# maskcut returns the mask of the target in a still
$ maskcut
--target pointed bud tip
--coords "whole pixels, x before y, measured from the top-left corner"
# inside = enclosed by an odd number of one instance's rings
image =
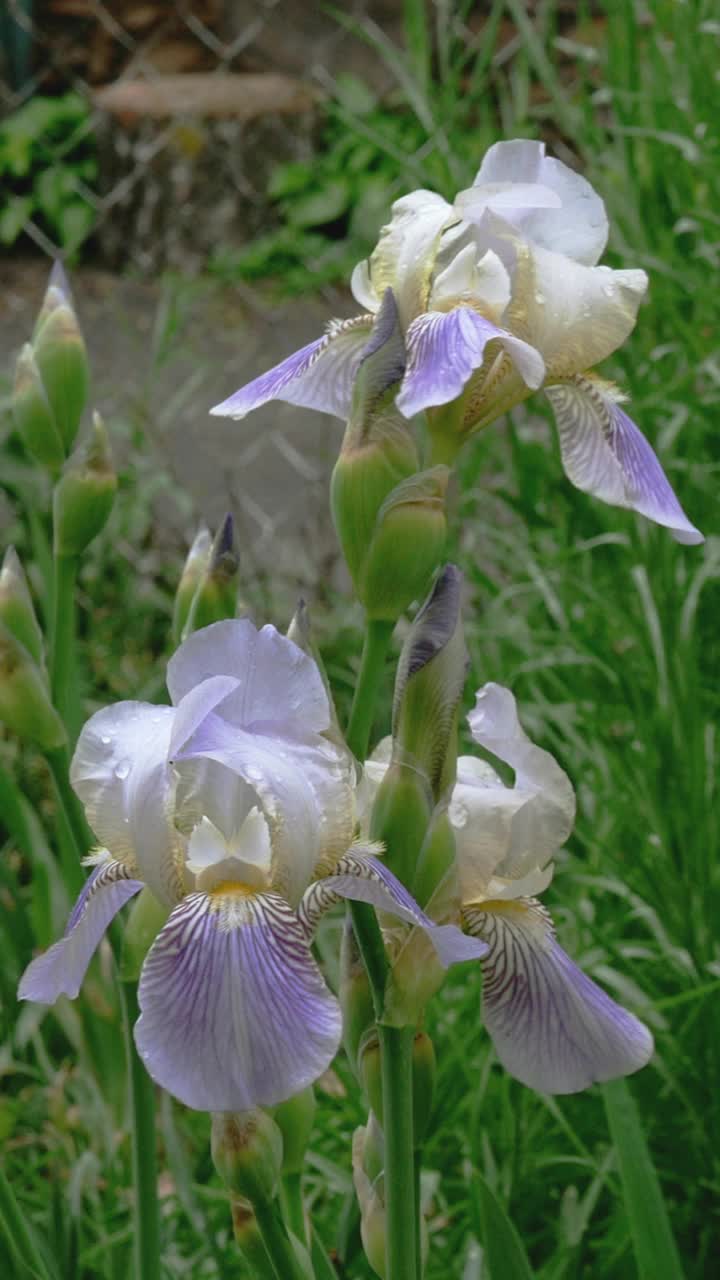
[[[220,575],[226,578],[231,578],[236,574],[239,567],[239,558],[236,540],[234,519],[232,513],[227,513],[217,531],[212,546],[209,569],[211,575]]]
[[[460,612],[463,572],[456,566],[448,562],[439,574],[429,596],[418,612],[412,625],[413,636],[408,660],[407,677],[411,677],[419,671],[446,646],[456,629]]]

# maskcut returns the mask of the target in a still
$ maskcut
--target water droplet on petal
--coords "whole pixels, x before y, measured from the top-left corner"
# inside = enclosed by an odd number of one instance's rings
[[[108,735],[101,735],[101,743],[106,746],[111,743],[111,737]]]
[[[603,293],[608,297],[612,297],[615,292],[615,288],[613,284],[609,284],[603,287]]]
[[[545,296],[540,292],[535,292],[535,301],[537,305],[545,305]]]
[[[129,776],[130,770],[130,762],[126,760],[117,764],[114,770],[115,777],[119,780],[124,780]]]

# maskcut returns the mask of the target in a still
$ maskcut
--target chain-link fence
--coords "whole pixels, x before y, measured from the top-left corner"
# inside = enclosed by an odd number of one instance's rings
[[[313,160],[323,96],[338,75],[349,71],[381,91],[389,75],[371,48],[346,22],[376,22],[391,39],[400,39],[401,0],[341,4],[343,22],[303,0],[8,0],[2,10],[2,60],[0,64],[0,240],[5,247],[0,266],[6,309],[0,328],[6,366],[28,332],[43,288],[44,256],[71,255],[78,305],[95,369],[95,399],[104,410],[141,418],[149,435],[206,518],[214,522],[227,506],[235,511],[247,562],[309,585],[327,573],[332,540],[327,515],[327,479],[338,445],[338,423],[277,406],[238,427],[207,418],[209,405],[322,330],[323,322],[351,306],[344,296],[328,289],[321,301],[274,304],[265,293],[242,285],[222,295],[182,294],[186,311],[172,359],[158,349],[168,289],[153,283],[162,268],[192,273],[220,246],[243,246],[273,223],[267,181],[279,162]]]

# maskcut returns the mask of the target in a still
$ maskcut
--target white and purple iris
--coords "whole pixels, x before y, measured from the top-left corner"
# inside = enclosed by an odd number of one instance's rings
[[[72,765],[71,779],[102,849],[70,918],[64,937],[29,965],[20,984],[19,997],[45,1003],[76,996],[92,956],[112,918],[145,885],[170,912],[144,962],[137,992],[141,1014],[134,1030],[138,1050],[151,1076],[190,1107],[214,1111],[239,1111],[279,1102],[304,1088],[328,1067],[340,1042],[342,1015],[309,950],[314,927],[321,912],[341,897],[366,901],[427,932],[443,964],[480,957],[488,947],[452,925],[437,927],[375,856],[373,846],[354,845],[354,763],[345,748],[330,740],[331,710],[323,680],[313,659],[269,625],[258,631],[247,619],[217,623],[192,635],[168,663],[168,685],[172,707],[125,701],[96,713],[82,730]]]
[[[569,778],[549,753],[533,744],[520,726],[515,700],[510,690],[491,682],[480,690],[468,720],[474,740],[515,771],[514,786],[507,786],[488,762],[474,756],[460,756],[448,812],[455,838],[462,921],[467,931],[489,944],[483,960],[483,1016],[501,1063],[513,1076],[537,1091],[550,1094],[570,1093],[638,1070],[648,1062],[653,1050],[653,1038],[643,1023],[616,1003],[575,965],[556,940],[551,914],[536,900],[552,879],[551,859],[572,832],[576,799]],[[373,791],[384,775],[389,755],[386,741],[365,765],[368,784]]]
[[[563,468],[576,487],[612,504],[633,509],[669,529],[679,542],[698,543],[703,538],[684,513],[651,446],[621,407],[622,397],[615,387],[590,371],[623,343],[633,329],[648,280],[643,270],[614,270],[597,264],[606,246],[608,225],[603,202],[586,180],[546,153],[543,143],[521,140],[495,144],[486,154],[472,188],[460,193],[452,205],[435,193],[420,189],[397,201],[370,259],[354,269],[351,290],[365,313],[346,322],[332,322],[324,336],[307,345],[212,409],[212,413],[239,419],[268,401],[279,400],[346,418],[350,410],[354,381],[386,290],[393,290],[405,343],[405,364],[395,397],[398,408],[408,419],[427,410],[431,432],[441,407],[453,404],[453,429],[460,438],[483,427],[543,386],[556,416]]]

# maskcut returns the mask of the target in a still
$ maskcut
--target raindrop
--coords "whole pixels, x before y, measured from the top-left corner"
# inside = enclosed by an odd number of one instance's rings
[[[111,743],[111,737],[108,735],[102,735],[101,739],[101,743],[106,746]]]
[[[545,305],[545,296],[540,292],[535,292],[535,300],[536,304],[541,305]]]
[[[115,767],[114,772],[115,777],[120,780],[124,780],[129,776],[130,770],[130,763],[127,761],[122,761]]]
[[[603,293],[608,297],[612,297],[615,291],[614,286],[615,285],[609,284],[603,287]]]

